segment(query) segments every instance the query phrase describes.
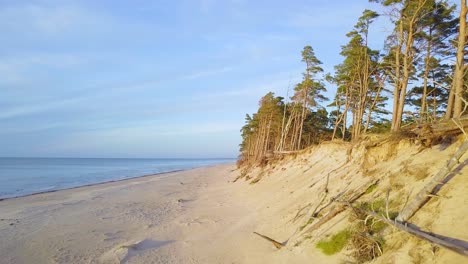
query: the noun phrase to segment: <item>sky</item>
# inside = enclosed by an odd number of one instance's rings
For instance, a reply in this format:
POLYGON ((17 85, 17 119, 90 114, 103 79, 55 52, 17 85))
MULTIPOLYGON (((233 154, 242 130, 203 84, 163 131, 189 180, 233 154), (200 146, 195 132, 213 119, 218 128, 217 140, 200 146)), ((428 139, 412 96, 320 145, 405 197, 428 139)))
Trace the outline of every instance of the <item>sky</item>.
MULTIPOLYGON (((44 1, 0 0, 0 138, 0 157, 81 157, 216 158, 237 157, 240 132, 246 113, 256 112, 260 97, 270 91, 285 97, 288 87, 300 81, 305 66, 301 61, 300 52, 305 45, 312 45, 326 73, 333 73, 333 67, 341 62, 340 46, 347 43, 346 33, 350 31, 364 9, 377 9, 376 5, 363 0, 355 1, 306 0, 302 1, 194 0, 125 1, 113 0, 90 1, 70 0, 44 1)), ((371 46, 382 47, 383 37, 389 30, 382 21, 377 20, 371 31, 371 46)), ((333 98, 334 88, 329 86, 328 96, 333 98)))

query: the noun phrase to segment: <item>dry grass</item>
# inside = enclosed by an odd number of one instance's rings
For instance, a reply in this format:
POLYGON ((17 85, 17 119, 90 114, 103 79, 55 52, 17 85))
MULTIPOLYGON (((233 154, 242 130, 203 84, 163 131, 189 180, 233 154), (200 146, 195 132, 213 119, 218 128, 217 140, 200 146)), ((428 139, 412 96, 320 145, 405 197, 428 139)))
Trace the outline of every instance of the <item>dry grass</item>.
POLYGON ((359 263, 367 262, 372 260, 382 255, 383 253, 382 247, 383 245, 383 239, 379 238, 375 238, 371 236, 366 233, 353 232, 351 239, 352 255, 355 260, 359 263))
MULTIPOLYGON (((359 263, 370 261, 382 255, 383 253, 385 241, 381 235, 381 233, 387 226, 387 224, 377 219, 371 217, 359 210, 353 210, 350 215, 350 221, 355 223, 352 228, 351 239, 351 254, 355 260, 359 263)), ((375 212, 384 216, 387 214, 386 209, 386 203, 384 199, 379 199, 371 202, 363 202, 358 204, 357 207, 364 210, 375 212)), ((396 217, 398 213, 390 210, 388 213, 391 219, 396 217)))
POLYGON ((411 176, 415 178, 417 180, 421 180, 426 178, 429 174, 428 170, 430 169, 426 166, 418 166, 412 165, 410 160, 406 160, 401 163, 401 173, 405 176, 411 176))
POLYGON ((254 178, 250 183, 250 184, 254 184, 259 182, 264 176, 268 174, 268 170, 263 169, 259 172, 261 173, 258 173, 257 177, 254 178))
POLYGON ((400 173, 395 173, 397 174, 392 174, 388 176, 389 178, 389 185, 393 188, 391 189, 399 190, 403 188, 404 188, 405 184, 404 185, 403 177, 400 177, 400 173))
POLYGON ((427 167, 412 167, 414 168, 410 169, 410 174, 417 180, 421 180, 427 178, 429 175, 429 171, 428 173, 429 168, 427 167))
POLYGON ((250 184, 254 184, 260 181, 261 179, 261 177, 257 177, 251 181, 250 184))

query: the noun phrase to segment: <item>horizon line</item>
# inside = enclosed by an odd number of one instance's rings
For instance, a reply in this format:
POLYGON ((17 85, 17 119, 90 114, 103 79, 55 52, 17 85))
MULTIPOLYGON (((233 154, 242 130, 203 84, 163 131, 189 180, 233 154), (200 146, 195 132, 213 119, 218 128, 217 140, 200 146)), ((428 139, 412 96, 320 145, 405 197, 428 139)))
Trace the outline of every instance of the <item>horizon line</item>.
POLYGON ((221 157, 201 158, 178 158, 170 157, 166 158, 150 157, 40 157, 22 156, 12 157, 4 156, 0 156, 0 159, 4 158, 15 159, 22 159, 20 158, 27 159, 78 159, 168 159, 190 160, 217 159, 238 159, 234 157, 221 157))

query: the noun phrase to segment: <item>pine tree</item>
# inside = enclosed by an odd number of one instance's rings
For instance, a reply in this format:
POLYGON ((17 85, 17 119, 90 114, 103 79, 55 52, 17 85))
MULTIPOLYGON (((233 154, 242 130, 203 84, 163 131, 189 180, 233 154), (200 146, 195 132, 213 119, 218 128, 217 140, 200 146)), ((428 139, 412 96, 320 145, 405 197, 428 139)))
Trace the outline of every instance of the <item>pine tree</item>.
POLYGON ((414 62, 417 49, 415 45, 416 38, 420 32, 424 29, 424 19, 434 6, 433 0, 374 0, 371 2, 378 2, 390 9, 391 19, 395 26, 393 33, 387 39, 386 45, 388 52, 386 59, 386 73, 391 77, 390 81, 393 86, 393 98, 392 131, 399 131, 402 124, 404 108, 407 95, 409 81, 414 77, 415 71, 414 62))
POLYGON ((332 137, 335 137, 339 126, 342 127, 341 132, 342 137, 346 135, 346 130, 348 111, 350 111, 352 119, 351 124, 351 135, 352 139, 358 139, 363 132, 367 131, 372 122, 372 113, 377 113, 385 111, 380 109, 384 103, 385 99, 382 95, 384 81, 379 70, 379 52, 368 48, 368 37, 369 27, 372 22, 378 15, 374 12, 369 10, 365 10, 352 31, 346 35, 350 38, 349 44, 342 46, 341 55, 345 58, 342 64, 335 67, 336 71, 336 75, 332 79, 338 86, 337 92, 334 103, 337 108, 336 113, 340 115, 335 119, 334 131, 332 137))
POLYGON ((273 151, 278 143, 281 132, 281 121, 284 105, 282 97, 277 97, 271 92, 270 92, 260 99, 258 111, 251 118, 248 114, 246 117, 246 123, 241 130, 243 140, 240 145, 241 159, 243 163, 252 164, 260 161, 269 153, 273 151))
POLYGON ((320 101, 326 100, 326 98, 323 94, 326 90, 322 81, 319 75, 324 70, 319 66, 323 63, 315 56, 312 46, 305 46, 301 53, 302 57, 302 61, 307 65, 303 77, 303 81, 295 86, 294 90, 295 92, 292 98, 293 104, 287 125, 289 124, 287 133, 291 129, 292 135, 290 141, 291 150, 298 150, 304 147, 304 137, 303 139, 304 122, 311 108, 317 107, 320 101))
POLYGON ((423 84, 421 93, 420 114, 420 121, 422 122, 427 121, 427 117, 431 116, 429 112, 432 112, 432 118, 437 117, 437 110, 433 112, 432 110, 439 108, 439 107, 433 105, 432 109, 429 109, 428 96, 435 100, 438 96, 443 98, 446 93, 440 85, 445 82, 444 79, 430 79, 431 75, 433 78, 439 73, 447 69, 446 65, 442 64, 441 59, 449 54, 450 44, 449 42, 455 33, 457 21, 453 18, 453 13, 455 9, 454 5, 450 6, 447 1, 436 1, 424 20, 425 25, 423 30, 420 35, 424 42, 425 50, 420 53, 425 53, 425 54, 422 72, 419 77, 423 78, 423 84))

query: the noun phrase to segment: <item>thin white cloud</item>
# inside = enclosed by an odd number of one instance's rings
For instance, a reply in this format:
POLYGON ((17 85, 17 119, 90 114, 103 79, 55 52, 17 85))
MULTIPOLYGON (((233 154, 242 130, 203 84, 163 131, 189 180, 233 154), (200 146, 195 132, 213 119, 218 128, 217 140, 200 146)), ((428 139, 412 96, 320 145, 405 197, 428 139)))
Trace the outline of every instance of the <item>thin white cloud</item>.
POLYGON ((83 100, 83 98, 72 98, 70 99, 66 99, 47 103, 37 104, 24 105, 2 110, 0 113, 0 120, 5 119, 14 118, 20 116, 29 115, 43 112, 68 106, 71 104, 77 103, 83 100))
POLYGON ((35 74, 29 74, 44 67, 50 67, 56 69, 66 69, 85 64, 87 61, 84 57, 73 54, 41 53, 33 53, 31 54, 23 54, 19 56, 8 55, 6 56, 0 57, 0 77, 0 85, 5 85, 7 86, 20 84, 33 83, 32 77, 35 74))
POLYGON ((63 54, 51 53, 47 54, 43 53, 37 53, 35 54, 18 56, 12 57, 13 56, 5 57, 0 57, 0 70, 5 69, 14 69, 18 70, 35 67, 42 66, 50 66, 56 68, 65 68, 73 66, 79 65, 85 62, 85 59, 81 56, 70 54, 63 54))
POLYGON ((204 70, 196 72, 194 72, 184 76, 183 79, 191 80, 200 78, 212 76, 229 72, 233 70, 233 68, 231 67, 222 67, 222 68, 210 70, 204 70))
POLYGON ((24 33, 29 33, 33 32, 47 35, 73 31, 73 30, 81 28, 89 28, 89 26, 95 26, 100 19, 99 17, 80 7, 69 5, 60 5, 52 6, 33 4, 24 4, 22 5, 12 5, 0 9, 0 27, 4 30, 23 30, 24 33))
POLYGON ((112 37, 116 35, 122 36, 126 41, 129 36, 137 36, 142 37, 148 34, 155 36, 161 36, 166 29, 153 24, 142 22, 144 20, 134 20, 116 16, 107 10, 94 8, 82 2, 64 1, 58 1, 50 5, 42 2, 34 3, 15 3, 8 5, 0 6, 0 31, 6 36, 15 39, 43 39, 47 41, 58 39, 67 41, 76 40, 80 41, 86 38, 91 41, 101 38, 105 40, 107 36, 112 37))
MULTIPOLYGON (((97 99, 103 97, 109 97, 109 92, 114 97, 131 92, 143 91, 150 89, 156 89, 160 87, 164 84, 164 80, 148 80, 146 81, 140 81, 123 84, 102 84, 96 87, 80 87, 81 95, 78 97, 47 100, 47 101, 28 102, 28 104, 17 104, 0 112, 0 120, 42 113, 52 110, 73 107, 90 99, 97 99)), ((0 89, 7 89, 11 84, 32 83, 27 73, 28 70, 44 66, 59 68, 71 67, 77 65, 87 62, 81 56, 49 54, 38 54, 27 57, 21 57, 4 59, 0 58, 0 73, 8 78, 0 79, 0 89)), ((206 70, 195 72, 182 76, 181 79, 186 80, 190 80, 212 76, 232 71, 233 67, 222 67, 222 68, 211 70, 206 70)), ((190 108, 187 112, 191 112, 190 108)))
POLYGON ((60 148, 65 148, 71 150, 89 149, 97 145, 101 145, 105 146, 109 144, 114 145, 118 145, 131 143, 136 145, 145 144, 152 144, 155 142, 161 142, 167 139, 182 138, 198 136, 204 136, 212 134, 221 134, 227 132, 238 132, 240 125, 237 123, 209 122, 207 123, 195 123, 197 124, 182 123, 174 124, 170 126, 151 123, 131 124, 127 126, 120 124, 120 127, 107 128, 84 131, 78 131, 67 134, 60 138, 55 140, 51 145, 55 146, 57 150, 64 151, 60 148))
POLYGON ((15 127, 11 127, 7 126, 7 127, 0 130, 0 135, 15 135, 23 133, 34 133, 49 130, 55 129, 69 125, 69 123, 65 122, 56 122, 52 123, 48 123, 30 124, 24 124, 18 125, 18 123, 15 127))
POLYGON ((300 73, 302 69, 292 69, 289 71, 279 72, 253 80, 240 84, 235 87, 230 86, 220 87, 214 92, 211 91, 193 95, 191 98, 193 102, 228 102, 233 101, 238 102, 239 98, 244 98, 243 102, 254 101, 258 101, 260 97, 271 91, 275 93, 278 96, 282 96, 286 97, 289 86, 290 90, 288 95, 291 96, 293 87, 296 83, 300 81, 301 77, 300 73))

